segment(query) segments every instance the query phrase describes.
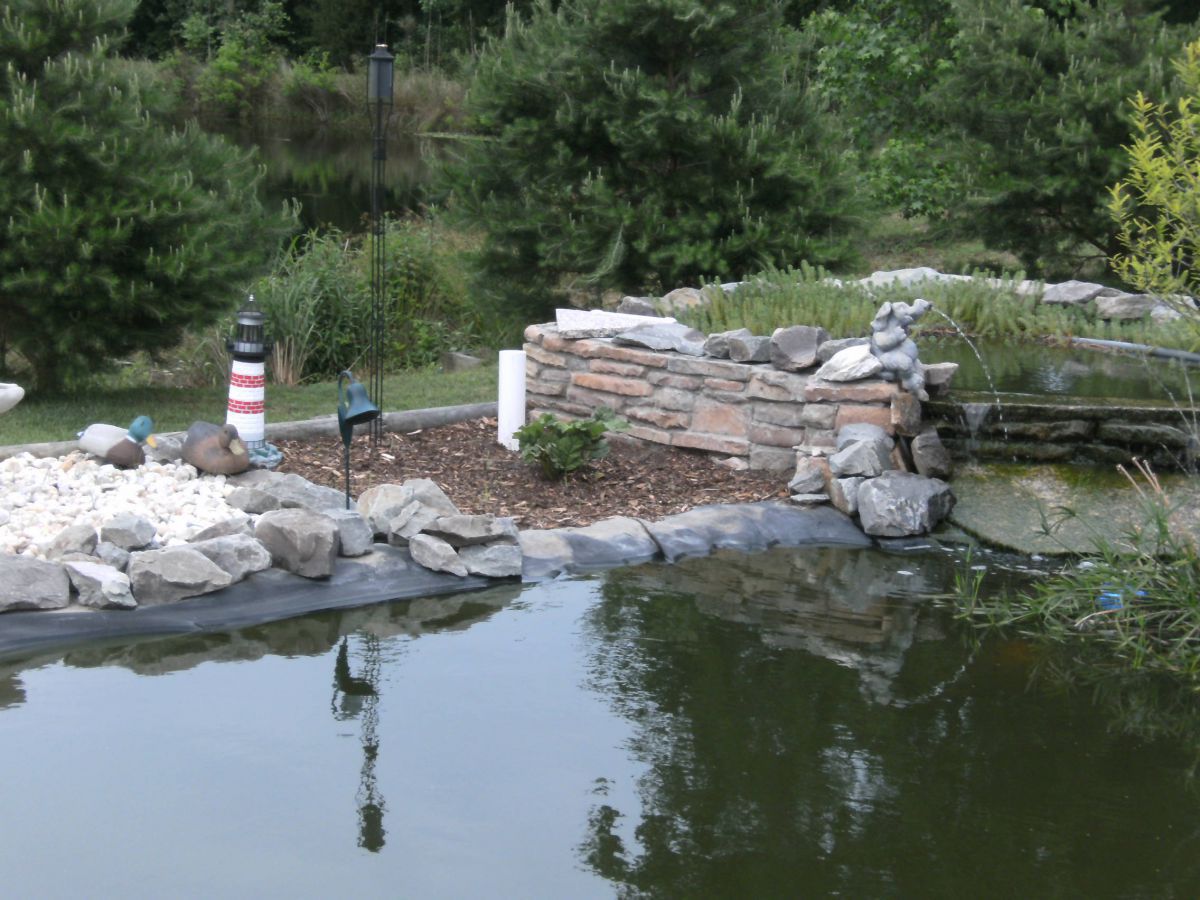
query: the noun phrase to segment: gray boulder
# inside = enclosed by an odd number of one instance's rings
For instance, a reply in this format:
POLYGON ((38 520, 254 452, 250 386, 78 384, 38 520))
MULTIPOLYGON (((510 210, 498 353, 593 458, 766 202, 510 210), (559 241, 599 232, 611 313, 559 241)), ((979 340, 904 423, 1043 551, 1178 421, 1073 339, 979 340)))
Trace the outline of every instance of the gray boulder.
POLYGON ((376 535, 389 536, 392 532, 392 524, 401 518, 396 527, 397 532, 424 506, 431 513, 424 525, 441 516, 459 515, 459 511, 436 483, 427 478, 408 479, 402 485, 390 484, 377 485, 363 492, 357 502, 358 510, 376 535))
POLYGON ((897 472, 889 472, 861 484, 858 491, 858 512, 863 531, 870 535, 882 537, 899 537, 927 534, 954 508, 954 497, 948 484, 940 480, 916 474, 897 472))
POLYGON ((868 342, 845 348, 834 355, 816 372, 815 377, 820 380, 832 382, 847 382, 861 380, 873 377, 880 373, 883 367, 879 359, 874 356, 868 342))
POLYGON ((345 494, 341 491, 312 483, 297 474, 286 474, 260 468, 252 468, 246 472, 228 478, 228 482, 239 488, 253 488, 271 495, 278 501, 280 508, 299 508, 320 511, 336 508, 346 508, 345 494))
POLYGON ((1085 306, 1095 298, 1105 287, 1099 284, 1074 280, 1059 283, 1046 285, 1041 297, 1041 302, 1052 305, 1075 306, 1085 306))
POLYGON ((653 350, 662 351, 669 350, 692 356, 703 356, 706 337, 702 332, 681 323, 666 323, 643 325, 617 334, 613 339, 613 343, 642 347, 653 350))
POLYGON ((861 440, 851 442, 828 458, 831 473, 838 477, 856 476, 873 477, 879 476, 891 468, 890 449, 878 440, 861 440))
POLYGON ((254 536, 270 553, 275 566, 308 578, 324 578, 332 574, 339 549, 338 527, 329 516, 309 509, 290 508, 266 512, 257 520, 254 536))
POLYGON ((789 493, 802 494, 820 493, 825 491, 825 467, 812 458, 807 456, 801 456, 797 458, 795 472, 787 486, 789 493))
POLYGON ((1140 319, 1151 314, 1157 307, 1165 305, 1159 299, 1143 294, 1131 294, 1107 287, 1095 296, 1093 301, 1096 318, 1108 320, 1129 320, 1140 319))
POLYGON ((681 287, 673 290, 662 297, 655 305, 663 314, 670 315, 708 305, 708 300, 700 289, 689 287, 681 287))
POLYGON ((107 541, 99 541, 96 546, 93 555, 102 562, 123 572, 127 571, 130 558, 130 552, 107 541))
POLYGON ((135 551, 146 547, 154 540, 156 532, 155 526, 146 519, 130 514, 126 514, 114 517, 103 524, 100 530, 100 540, 111 543, 127 551, 135 551))
POLYGON ((64 565, 72 586, 78 594, 79 605, 97 609, 136 609, 137 603, 132 594, 130 578, 123 572, 109 565, 100 562, 76 561, 67 561, 64 565))
POLYGON ((70 603, 70 585, 66 571, 61 564, 17 555, 0 554, 0 612, 15 610, 38 610, 61 609, 70 603))
POLYGON ((460 559, 470 574, 496 578, 521 576, 523 567, 523 555, 518 543, 498 543, 483 545, 472 545, 463 547, 458 551, 460 559))
POLYGON ((428 569, 460 576, 466 576, 468 571, 456 550, 445 540, 431 535, 418 533, 409 540, 408 548, 414 562, 428 569))
POLYGON ((364 555, 372 551, 374 546, 374 532, 363 516, 353 509, 328 509, 322 513, 333 520, 338 531, 340 550, 340 555, 346 557, 356 557, 364 555))
POLYGON ((777 329, 771 335, 771 361, 775 367, 787 371, 797 371, 815 366, 817 360, 817 350, 820 345, 829 339, 829 334, 824 328, 800 325, 777 329))
POLYGON ((460 515, 440 516, 423 529, 424 533, 443 539, 456 548, 502 541, 509 544, 515 544, 517 540, 517 530, 512 517, 497 517, 491 514, 477 515, 460 515))
POLYGON ((188 597, 203 595, 232 584, 231 576, 201 553, 189 546, 177 546, 160 549, 136 552, 131 555, 128 572, 133 594, 140 606, 162 605, 188 597))
POLYGON ((238 515, 228 518, 207 527, 198 532, 190 538, 190 542, 197 542, 235 534, 243 534, 252 536, 253 528, 250 516, 239 513, 238 515))
POLYGON ((519 548, 522 554, 522 577, 529 579, 549 578, 573 570, 574 560, 574 551, 565 534, 565 529, 527 529, 519 532, 519 548))
POLYGON ((735 362, 748 363, 763 363, 771 361, 771 338, 763 336, 745 335, 738 335, 730 338, 728 342, 729 358, 735 362))
POLYGON ((74 553, 80 553, 86 555, 93 555, 98 541, 97 530, 90 525, 79 524, 69 526, 59 531, 45 552, 50 559, 57 559, 67 554, 74 553))
POLYGON ((658 315, 653 298, 626 296, 620 300, 615 310, 616 313, 624 314, 656 317, 658 315))
POLYGON ((241 581, 250 574, 270 568, 272 564, 272 555, 258 540, 247 534, 239 533, 192 542, 189 546, 199 552, 229 574, 233 583, 241 581))
POLYGON ((952 474, 953 465, 949 452, 941 441, 936 429, 930 427, 913 438, 911 445, 911 452, 914 466, 919 474, 935 478, 948 478, 952 474))
POLYGON ((278 497, 267 491, 251 486, 242 486, 237 488, 225 498, 227 504, 245 513, 256 515, 283 507, 278 497))
POLYGON ((859 489, 866 479, 860 476, 830 479, 829 490, 830 499, 835 508, 847 515, 855 515, 858 511, 858 497, 859 489))
POLYGON ((839 451, 852 443, 860 441, 874 441, 882 443, 886 449, 890 451, 894 444, 892 437, 880 426, 865 422, 847 424, 838 430, 835 440, 835 446, 839 451))
POLYGON ((817 352, 817 360, 821 363, 827 362, 839 352, 852 346, 869 346, 870 342, 868 338, 844 338, 842 339, 832 339, 822 342, 819 346, 817 352))
POLYGON ((744 328, 712 334, 705 341, 703 347, 705 354, 710 357, 722 359, 730 357, 730 340, 736 338, 747 338, 752 336, 751 330, 744 328))

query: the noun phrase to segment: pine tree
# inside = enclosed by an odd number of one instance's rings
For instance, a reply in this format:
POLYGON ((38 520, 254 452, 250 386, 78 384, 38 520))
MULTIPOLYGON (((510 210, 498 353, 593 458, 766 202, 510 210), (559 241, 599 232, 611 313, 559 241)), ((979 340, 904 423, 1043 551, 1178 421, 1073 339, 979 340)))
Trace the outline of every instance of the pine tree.
POLYGON ((1120 177, 1126 161, 1120 147, 1130 131, 1126 98, 1135 84, 1161 96, 1171 96, 1168 58, 1182 42, 1179 29, 1164 25, 1147 0, 1046 0, 1040 5, 1019 0, 952 0, 960 30, 953 69, 942 86, 940 106, 945 123, 975 145, 980 195, 964 200, 959 212, 991 248, 1011 251, 1030 271, 1053 276, 1072 275, 1089 262, 1103 263, 1119 248, 1107 209, 1108 187, 1120 177))
POLYGON ((541 1, 527 21, 511 16, 505 34, 484 51, 467 103, 478 136, 446 171, 458 211, 487 230, 483 265, 494 286, 513 285, 544 303, 567 285, 640 292, 694 284, 705 275, 734 280, 769 264, 836 263, 847 257, 848 185, 796 67, 795 34, 783 25, 779 6, 770 0, 731 3, 714 0, 567 0, 554 8, 541 1))
POLYGON ((136 349, 168 350, 189 327, 206 325, 239 300, 242 287, 256 271, 267 265, 293 218, 290 213, 266 214, 255 190, 262 173, 250 155, 194 129, 170 130, 153 123, 141 105, 137 84, 121 76, 109 57, 109 37, 118 33, 136 5, 130 0, 8 0, 0 17, 0 59, 7 60, 0 78, 0 319, 0 335, 28 361, 38 388, 56 388, 136 349))

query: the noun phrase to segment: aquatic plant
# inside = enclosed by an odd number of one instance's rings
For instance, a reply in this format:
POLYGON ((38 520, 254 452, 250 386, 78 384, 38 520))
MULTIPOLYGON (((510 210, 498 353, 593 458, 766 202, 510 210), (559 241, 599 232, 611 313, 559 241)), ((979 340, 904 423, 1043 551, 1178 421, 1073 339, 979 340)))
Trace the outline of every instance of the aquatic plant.
MULTIPOLYGON (((1084 560, 1075 560, 1027 594, 1003 594, 980 601, 978 586, 967 579, 959 583, 960 615, 987 627, 1015 628, 1062 642, 1079 641, 1104 644, 1128 668, 1171 674, 1200 691, 1200 544, 1182 509, 1171 501, 1153 471, 1142 460, 1134 460, 1133 470, 1117 467, 1133 487, 1144 513, 1141 523, 1116 540, 1094 536, 1095 553, 1084 560)), ((1043 516, 1043 529, 1051 533, 1073 511, 1063 507, 1043 516)))

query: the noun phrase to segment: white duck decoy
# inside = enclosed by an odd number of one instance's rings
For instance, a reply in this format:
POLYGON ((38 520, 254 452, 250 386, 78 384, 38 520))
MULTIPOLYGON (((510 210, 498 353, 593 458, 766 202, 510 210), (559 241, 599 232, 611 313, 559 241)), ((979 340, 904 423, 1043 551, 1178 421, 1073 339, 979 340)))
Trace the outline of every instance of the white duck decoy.
POLYGON ((84 431, 79 433, 79 445, 81 449, 119 467, 132 468, 142 464, 145 459, 142 443, 148 443, 151 447, 155 446, 155 440, 152 434, 153 422, 148 416, 137 416, 127 429, 103 423, 90 424, 84 431))
POLYGON ((14 383, 0 383, 0 415, 16 406, 24 397, 24 390, 18 385, 14 383))

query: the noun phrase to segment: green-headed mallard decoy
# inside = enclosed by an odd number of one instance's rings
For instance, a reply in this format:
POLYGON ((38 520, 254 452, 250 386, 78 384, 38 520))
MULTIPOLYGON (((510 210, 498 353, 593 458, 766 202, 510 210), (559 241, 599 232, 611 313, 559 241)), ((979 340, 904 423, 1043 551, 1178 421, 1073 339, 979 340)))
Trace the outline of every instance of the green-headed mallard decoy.
POLYGON ((250 465, 249 454, 234 425, 218 426, 208 422, 196 421, 188 428, 182 450, 183 459, 201 471, 213 474, 235 474, 245 471, 250 465))
POLYGON ((143 442, 155 447, 155 440, 152 434, 153 422, 149 417, 143 415, 135 418, 127 429, 107 424, 99 423, 90 425, 78 435, 80 448, 85 451, 101 458, 107 462, 122 468, 131 468, 141 465, 145 460, 143 442))

